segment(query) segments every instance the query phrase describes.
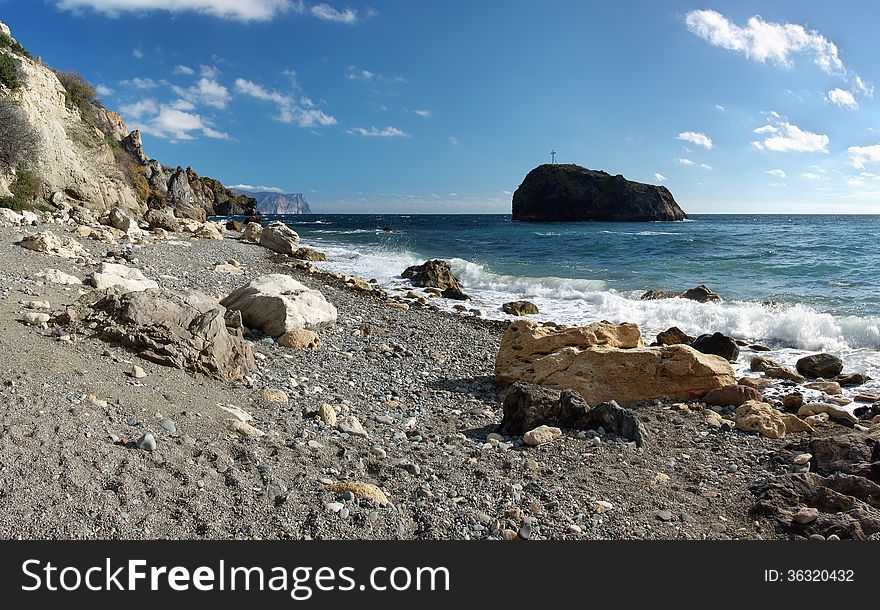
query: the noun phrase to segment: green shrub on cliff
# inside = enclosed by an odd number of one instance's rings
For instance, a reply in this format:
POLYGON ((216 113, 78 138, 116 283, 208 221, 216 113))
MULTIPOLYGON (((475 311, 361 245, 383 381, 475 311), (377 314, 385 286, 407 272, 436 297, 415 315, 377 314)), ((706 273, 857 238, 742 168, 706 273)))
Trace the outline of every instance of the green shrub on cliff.
POLYGON ((9 89, 13 90, 18 88, 21 84, 22 79, 20 72, 19 60, 13 56, 5 53, 0 53, 0 83, 9 89))
POLYGON ((100 106, 100 101, 97 97, 96 89, 76 71, 69 71, 67 72, 56 72, 57 77, 65 89, 66 99, 68 106, 79 110, 84 119, 93 121, 96 107, 100 106))
POLYGON ((31 54, 19 43, 8 36, 4 33, 0 31, 0 49, 7 49, 21 56, 31 58, 31 54))
POLYGON ((13 196, 0 199, 0 207, 10 208, 17 211, 31 207, 42 193, 43 185, 42 181, 38 175, 23 167, 18 170, 15 180, 10 185, 10 190, 13 196))

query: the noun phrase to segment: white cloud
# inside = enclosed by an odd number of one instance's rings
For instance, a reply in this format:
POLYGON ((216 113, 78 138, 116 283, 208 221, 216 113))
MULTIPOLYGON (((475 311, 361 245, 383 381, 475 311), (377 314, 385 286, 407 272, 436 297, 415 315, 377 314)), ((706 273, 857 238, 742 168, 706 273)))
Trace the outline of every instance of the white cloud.
POLYGON ((752 146, 759 150, 768 150, 778 152, 817 152, 828 153, 827 146, 830 141, 828 135, 818 134, 804 130, 790 123, 773 113, 774 118, 771 123, 755 130, 756 134, 770 136, 762 141, 752 141, 752 146))
POLYGON ((358 19, 357 15, 357 11, 349 8, 340 11, 325 3, 321 3, 310 7, 309 12, 314 16, 323 20, 351 24, 356 23, 358 19))
POLYGON ((715 109, 723 113, 727 111, 726 110, 725 106, 718 104, 716 104, 715 109))
POLYGON ((778 132, 778 128, 771 124, 767 124, 767 125, 757 128, 752 132, 760 135, 764 134, 775 133, 774 134, 778 132))
POLYGON ((660 173, 654 173, 654 177, 660 182, 664 182, 668 180, 668 178, 660 173))
POLYGON ((142 118, 145 115, 158 113, 159 107, 155 99, 148 98, 137 102, 121 106, 120 109, 121 113, 126 116, 137 120, 142 118))
POLYGON ((812 172, 805 172, 800 175, 806 180, 813 181, 817 180, 821 177, 817 174, 812 172))
POLYGON ((183 65, 178 65, 174 68, 173 73, 179 75, 190 75, 190 76, 195 74, 195 70, 189 66, 183 65))
POLYGON ((237 184, 229 187, 231 189, 247 191, 254 192, 271 192, 280 194, 284 194, 286 192, 284 190, 278 187, 258 185, 237 184))
POLYGON ((705 163, 700 163, 699 166, 701 168, 708 171, 712 171, 713 169, 714 168, 710 165, 705 163))
POLYGON ((711 138, 700 132, 687 131, 678 134, 677 139, 690 142, 696 145, 709 149, 713 149, 713 144, 711 138))
POLYGON ((273 90, 269 90, 253 82, 243 78, 238 78, 235 82, 236 91, 262 101, 270 102, 277 106, 278 114, 275 118, 281 122, 295 124, 301 127, 327 126, 337 124, 337 119, 315 108, 304 107, 292 96, 273 90))
POLYGON ((120 84, 141 89, 151 89, 159 87, 161 83, 150 78, 146 78, 134 77, 135 78, 120 81, 120 84))
POLYGON ((674 161, 679 164, 685 166, 693 166, 694 164, 695 163, 691 160, 687 158, 678 158, 674 161))
POLYGON ((91 9, 107 16, 114 17, 126 12, 143 13, 162 11, 173 13, 193 12, 226 19, 233 19, 243 21, 266 21, 272 19, 278 15, 291 10, 302 12, 304 4, 290 0, 56 0, 57 6, 62 9, 76 11, 91 9))
POLYGON ((793 55, 807 55, 825 73, 841 77, 851 77, 859 90, 869 97, 873 92, 873 87, 848 70, 840 58, 838 46, 815 30, 807 30, 803 25, 764 21, 759 15, 749 18, 745 27, 738 26, 725 16, 715 10, 693 10, 686 15, 686 25, 691 32, 713 45, 742 54, 749 59, 763 63, 769 62, 787 68, 794 66, 793 55))
POLYGON ((132 50, 132 56, 136 59, 143 59, 144 55, 143 51, 138 48, 136 48, 132 50))
POLYGON ((430 110, 414 110, 413 112, 419 116, 424 118, 428 118, 432 115, 432 111, 430 110))
POLYGON ((858 169, 864 169, 865 165, 871 163, 876 163, 880 162, 880 144, 868 146, 852 146, 847 149, 852 166, 858 169))
POLYGON ((853 83, 857 90, 865 96, 870 98, 873 97, 874 92, 874 88, 871 84, 864 81, 860 76, 856 75, 854 79, 853 83))
POLYGON ((456 137, 454 136, 450 136, 449 139, 450 143, 454 146, 458 146, 460 144, 460 140, 456 137))
POLYGON ((215 108, 224 109, 231 98, 231 96, 227 88, 216 81, 202 76, 197 83, 188 88, 184 88, 177 86, 173 86, 172 90, 186 100, 194 104, 201 103, 215 108))
POLYGON ((775 177, 781 179, 786 179, 786 174, 783 170, 779 169, 773 169, 771 170, 766 170, 764 173, 775 177))
POLYGON ((858 109, 858 104, 855 99, 854 95, 850 92, 839 88, 835 88, 827 92, 826 97, 827 101, 834 104, 839 107, 844 107, 854 109, 858 109))
POLYGON ((346 133, 353 135, 357 135, 365 137, 412 137, 409 133, 392 126, 389 126, 381 129, 374 127, 367 129, 361 127, 357 127, 346 130, 346 133))
POLYGON ((385 75, 377 72, 351 65, 346 70, 346 79, 351 80, 376 81, 391 82, 407 82, 406 78, 400 75, 391 77, 385 75))
POLYGON ((113 95, 114 91, 113 89, 102 84, 96 85, 96 93, 101 96, 108 96, 113 95))

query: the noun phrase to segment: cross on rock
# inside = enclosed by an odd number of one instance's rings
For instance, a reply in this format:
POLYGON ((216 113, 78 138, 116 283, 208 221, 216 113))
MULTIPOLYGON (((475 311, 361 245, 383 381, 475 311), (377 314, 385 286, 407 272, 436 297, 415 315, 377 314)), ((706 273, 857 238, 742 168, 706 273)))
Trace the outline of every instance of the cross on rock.
POLYGON ((550 154, 551 154, 551 164, 556 164, 555 158, 556 154, 556 150, 552 150, 550 154))

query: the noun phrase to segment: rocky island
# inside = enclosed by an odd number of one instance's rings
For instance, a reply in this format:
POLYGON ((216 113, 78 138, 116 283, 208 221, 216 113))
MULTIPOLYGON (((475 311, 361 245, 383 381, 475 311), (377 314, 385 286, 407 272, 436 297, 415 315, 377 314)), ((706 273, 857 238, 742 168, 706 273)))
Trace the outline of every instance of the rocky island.
POLYGON ((283 193, 268 191, 253 191, 237 188, 235 192, 242 196, 247 196, 256 200, 257 206, 257 210, 260 214, 273 215, 287 215, 312 214, 309 204, 305 199, 303 193, 283 193))
POLYGON ((513 195, 512 206, 513 220, 518 221, 626 221, 642 222, 647 221, 684 221, 687 217, 667 188, 627 180, 620 174, 613 176, 603 171, 592 170, 573 164, 543 164, 530 171, 513 195))

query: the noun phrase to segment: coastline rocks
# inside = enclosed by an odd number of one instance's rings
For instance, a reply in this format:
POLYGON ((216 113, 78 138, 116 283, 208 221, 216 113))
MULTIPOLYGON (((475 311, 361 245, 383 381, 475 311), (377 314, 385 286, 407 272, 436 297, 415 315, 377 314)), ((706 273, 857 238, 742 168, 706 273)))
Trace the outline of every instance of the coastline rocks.
POLYGON ((642 294, 640 300, 651 300, 671 298, 683 298, 696 301, 701 303, 712 302, 723 302, 721 296, 703 284, 701 284, 696 287, 685 291, 649 290, 642 294))
POLYGON ((849 374, 844 374, 836 376, 832 381, 834 381, 845 387, 848 386, 857 386, 865 384, 873 378, 861 373, 851 373, 849 374))
POLYGON ((194 231, 192 232, 192 236, 194 239, 215 240, 222 240, 224 228, 221 223, 213 222, 205 222, 194 231))
POLYGON ((517 316, 534 315, 539 313, 539 308, 533 303, 523 300, 507 302, 502 305, 503 312, 508 314, 517 316))
POLYGON ((656 340, 657 345, 674 345, 681 344, 688 345, 692 344, 695 338, 683 332, 677 327, 672 327, 663 332, 658 333, 656 340))
POLYGON ((300 239, 297 233, 291 229, 281 221, 275 221, 264 227, 260 233, 259 240, 260 245, 279 253, 283 254, 292 255, 297 249, 297 245, 300 239))
POLYGON ((239 238, 239 241, 247 243, 259 244, 263 228, 259 223, 249 222, 245 227, 239 238))
POLYGON ((817 390, 829 395, 841 395, 843 391, 840 385, 836 382, 820 381, 808 383, 803 386, 808 389, 817 390))
POLYGON ((712 354, 720 356, 732 362, 736 361, 739 355, 739 348, 735 341, 719 332, 710 335, 706 334, 700 336, 695 339, 691 345, 694 349, 705 354, 712 354))
POLYGON ((528 446, 534 447, 549 443, 562 436, 562 431, 557 427, 551 427, 546 425, 542 425, 526 432, 523 436, 523 443, 528 446))
POLYGON ((44 231, 32 234, 26 234, 17 244, 26 249, 34 251, 64 258, 90 258, 88 253, 79 242, 71 238, 64 236, 59 237, 50 231, 44 231))
POLYGON ((772 359, 762 356, 754 356, 750 362, 750 368, 752 371, 763 372, 769 369, 781 367, 781 365, 772 359))
POLYGON ((774 439, 783 438, 786 433, 786 425, 781 413, 774 408, 770 404, 755 400, 751 400, 744 403, 736 409, 735 423, 736 429, 749 432, 757 432, 763 436, 774 439))
POLYGON ((851 433, 844 435, 814 438, 802 443, 787 446, 778 457, 795 456, 795 461, 803 457, 814 472, 799 473, 771 476, 755 484, 751 489, 756 498, 751 512, 772 518, 781 532, 801 535, 805 537, 818 534, 827 537, 834 535, 841 538, 864 539, 880 532, 880 456, 880 445, 876 439, 862 433, 851 433))
POLYGON ((156 281, 147 279, 139 269, 120 264, 102 262, 99 270, 92 275, 90 279, 91 285, 100 291, 113 287, 119 287, 119 291, 123 293, 159 288, 156 281))
POLYGON ((796 366, 798 373, 805 377, 809 377, 816 378, 821 377, 826 379, 835 377, 841 373, 843 368, 843 364, 840 358, 834 355, 825 353, 821 353, 803 357, 797 361, 796 366))
POLYGON ((707 405, 722 406, 740 406, 745 403, 751 401, 762 401, 763 397, 760 391, 751 387, 744 385, 734 384, 715 389, 707 393, 702 399, 707 405))
POLYGON ((291 257, 299 260, 303 260, 315 262, 322 262, 328 260, 327 255, 322 252, 306 247, 300 247, 291 253, 291 257))
POLYGON ((404 270, 401 276, 410 280, 414 286, 425 288, 435 288, 442 291, 441 296, 445 298, 460 300, 468 300, 467 296, 463 291, 459 281, 452 272, 450 263, 444 260, 434 259, 419 265, 411 266, 404 270))
POLYGON ((830 418, 847 420, 853 423, 858 423, 858 418, 847 410, 839 406, 827 403, 806 403, 801 405, 798 410, 798 416, 806 417, 826 413, 830 418))
POLYGON ((62 285, 67 285, 71 286, 76 285, 81 285, 84 283, 78 277, 68 274, 56 269, 46 269, 36 274, 36 277, 50 283, 62 285))
POLYGON ((523 435, 530 430, 543 426, 582 430, 602 428, 607 432, 616 434, 641 446, 648 437, 647 430, 634 413, 621 407, 615 401, 605 402, 592 409, 576 391, 568 389, 560 391, 527 383, 517 382, 510 386, 506 392, 503 403, 503 418, 500 426, 502 433, 511 436, 523 435))
POLYGON ((514 194, 512 200, 513 221, 586 221, 590 220, 609 221, 670 221, 683 220, 687 218, 667 188, 626 180, 622 175, 612 176, 605 172, 592 170, 572 164, 543 164, 530 171, 514 194))
POLYGON ((256 328, 273 337, 278 337, 292 330, 336 322, 337 310, 319 291, 310 289, 288 275, 270 274, 255 279, 248 284, 234 290, 219 303, 231 311, 239 311, 245 325, 251 328, 256 328))
POLYGON ((797 373, 792 367, 776 366, 764 369, 764 373, 767 378, 793 381, 797 383, 803 383, 806 379, 797 373))
POLYGON ((144 215, 144 220, 151 229, 161 229, 172 232, 177 232, 181 230, 181 223, 174 215, 172 209, 167 207, 159 209, 149 209, 144 215))
POLYGON ((229 329, 225 322, 226 310, 202 294, 194 293, 184 295, 156 289, 121 294, 115 289, 111 289, 88 307, 91 311, 83 317, 85 324, 94 326, 102 339, 118 343, 137 350, 139 357, 161 365, 177 368, 227 381, 242 379, 255 364, 250 344, 244 340, 240 329, 229 329))
POLYGON ((305 329, 293 329, 278 337, 277 341, 280 346, 295 349, 311 349, 316 350, 320 348, 321 342, 317 334, 312 331, 305 329))
POLYGON ((651 400, 662 397, 688 399, 700 398, 711 390, 735 383, 736 379, 729 364, 720 357, 702 354, 687 346, 678 345, 655 348, 643 348, 640 330, 636 324, 611 324, 606 322, 561 330, 526 320, 518 320, 509 326, 502 337, 495 364, 495 379, 503 385, 520 381, 560 389, 570 388, 576 390, 590 405, 612 400, 627 403, 651 400))
POLYGON ((0 227, 4 227, 19 226, 24 224, 24 216, 8 208, 0 207, 0 227))

